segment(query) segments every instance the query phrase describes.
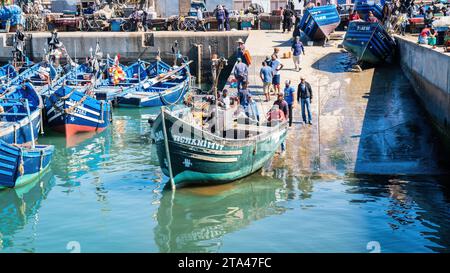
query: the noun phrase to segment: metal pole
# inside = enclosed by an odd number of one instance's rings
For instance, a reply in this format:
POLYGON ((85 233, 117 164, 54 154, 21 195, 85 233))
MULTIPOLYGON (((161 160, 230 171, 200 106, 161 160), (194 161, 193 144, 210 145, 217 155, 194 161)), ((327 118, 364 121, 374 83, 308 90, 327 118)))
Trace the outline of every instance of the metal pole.
POLYGON ((318 100, 317 98, 318 104, 318 142, 318 164, 319 164, 318 168, 320 171, 321 159, 321 139, 320 124, 321 106, 321 102, 320 91, 321 87, 320 86, 320 79, 322 78, 319 78, 318 81, 318 100))
POLYGON ((165 149, 168 166, 169 174, 169 179, 171 184, 172 190, 176 190, 176 187, 173 178, 172 166, 171 161, 169 146, 168 141, 168 136, 165 121, 165 108, 163 105, 161 108, 161 116, 163 128, 164 140, 165 149))
POLYGON ((201 86, 202 80, 202 60, 202 44, 198 44, 196 45, 197 49, 197 83, 200 87, 201 86))
POLYGON ((34 127, 31 118, 30 110, 29 106, 28 99, 25 99, 25 105, 27 112, 27 116, 30 124, 30 128, 32 143, 32 147, 33 149, 35 148, 35 144, 34 127))

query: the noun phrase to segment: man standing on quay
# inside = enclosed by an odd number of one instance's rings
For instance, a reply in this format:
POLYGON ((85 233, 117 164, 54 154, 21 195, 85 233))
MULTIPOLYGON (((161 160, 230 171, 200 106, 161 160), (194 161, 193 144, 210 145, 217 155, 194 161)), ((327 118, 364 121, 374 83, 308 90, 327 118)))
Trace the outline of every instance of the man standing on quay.
POLYGON ((301 81, 299 85, 298 84, 297 96, 297 100, 300 105, 301 105, 302 117, 304 123, 312 125, 312 119, 310 107, 311 102, 313 97, 312 94, 312 89, 310 84, 306 81, 304 77, 301 77, 301 81), (306 116, 306 112, 307 110, 307 114, 306 116))

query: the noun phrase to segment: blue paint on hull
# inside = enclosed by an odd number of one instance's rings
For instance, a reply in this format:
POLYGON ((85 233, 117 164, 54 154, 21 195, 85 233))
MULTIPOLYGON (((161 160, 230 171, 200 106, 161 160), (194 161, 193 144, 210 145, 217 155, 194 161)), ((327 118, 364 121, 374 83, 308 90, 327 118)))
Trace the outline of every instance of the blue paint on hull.
POLYGON ((38 137, 41 117, 41 109, 43 106, 42 99, 30 83, 26 83, 18 86, 14 86, 0 90, 3 95, 0 99, 0 105, 2 109, 0 113, 0 140, 4 141, 11 144, 13 143, 18 144, 28 143, 32 141, 31 127, 33 130, 35 141, 38 137), (27 100, 30 108, 30 120, 27 115, 27 110, 25 106, 25 100, 27 100))
POLYGON ((65 132, 67 136, 80 132, 101 131, 111 124, 111 104, 105 101, 100 101, 81 92, 67 86, 63 86, 51 95, 45 102, 45 106, 48 125, 52 128, 58 131, 65 132), (67 128, 71 128, 70 132, 65 131, 67 128))
POLYGON ((385 30, 379 23, 373 23, 358 21, 354 21, 349 24, 348 30, 344 38, 343 45, 345 49, 357 57, 358 61, 360 61, 372 64, 377 64, 387 62, 392 62, 395 52, 395 41, 385 30))
POLYGON ((0 188, 6 187, 10 188, 24 185, 30 182, 38 175, 47 169, 50 165, 54 149, 54 147, 50 145, 41 145, 31 148, 17 147, 0 140, 0 188))
MULTIPOLYGON (((340 17, 335 5, 328 5, 324 6, 314 7, 309 9, 305 9, 304 14, 297 28, 303 32, 309 39, 314 40, 319 40, 327 38, 335 29, 339 25, 340 21, 340 17)), ((296 33, 300 33, 297 30, 296 33)))
POLYGON ((383 8, 382 3, 377 3, 373 5, 368 4, 366 0, 362 0, 364 1, 358 1, 355 3, 354 10, 357 11, 361 19, 366 20, 367 20, 369 12, 370 12, 371 10, 375 17, 376 17, 380 20, 381 20, 383 16, 383 11, 382 13, 383 8))

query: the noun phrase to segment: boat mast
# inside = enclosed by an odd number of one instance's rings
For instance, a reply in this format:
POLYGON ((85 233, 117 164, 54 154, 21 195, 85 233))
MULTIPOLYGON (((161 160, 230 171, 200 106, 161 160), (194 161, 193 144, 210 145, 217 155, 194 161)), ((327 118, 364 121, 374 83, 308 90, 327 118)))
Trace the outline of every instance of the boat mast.
POLYGON ((212 65, 213 83, 212 92, 214 93, 215 99, 215 133, 218 134, 219 132, 218 119, 219 121, 218 110, 218 83, 220 76, 221 73, 223 69, 227 64, 227 59, 223 58, 224 57, 218 58, 217 54, 213 54, 212 57, 212 65))
POLYGON ((168 141, 168 137, 166 125, 165 120, 165 108, 163 105, 161 108, 161 121, 163 126, 164 142, 165 150, 166 154, 167 162, 169 173, 169 178, 171 185, 172 190, 176 190, 176 188, 173 177, 172 165, 171 162, 170 151, 168 141))

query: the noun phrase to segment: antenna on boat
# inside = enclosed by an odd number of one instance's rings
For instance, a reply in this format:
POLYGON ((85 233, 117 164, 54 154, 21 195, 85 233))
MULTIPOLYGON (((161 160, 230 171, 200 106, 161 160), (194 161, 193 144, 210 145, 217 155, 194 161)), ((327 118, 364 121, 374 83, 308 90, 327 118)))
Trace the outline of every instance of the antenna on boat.
POLYGON ((78 63, 77 56, 77 48, 75 40, 74 41, 74 49, 75 51, 74 56, 74 60, 77 64, 78 63))

